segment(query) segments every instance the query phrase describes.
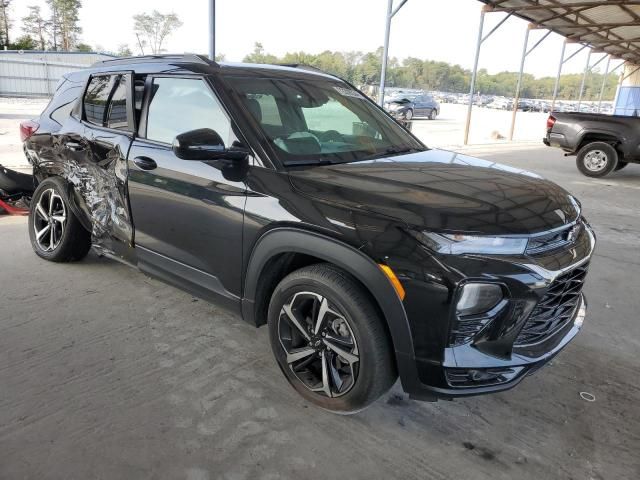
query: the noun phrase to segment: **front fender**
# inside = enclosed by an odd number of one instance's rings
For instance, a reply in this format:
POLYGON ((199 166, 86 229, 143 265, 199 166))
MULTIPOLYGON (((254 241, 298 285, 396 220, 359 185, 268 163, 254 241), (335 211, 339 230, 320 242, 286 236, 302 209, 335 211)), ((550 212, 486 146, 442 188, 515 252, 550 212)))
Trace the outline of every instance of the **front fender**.
POLYGON ((250 323, 256 324, 255 313, 255 300, 259 279, 268 261, 276 255, 284 253, 300 253, 313 256, 335 265, 350 273, 366 287, 378 304, 386 321, 392 340, 401 381, 405 387, 416 382, 417 374, 415 366, 412 336, 404 306, 387 277, 373 260, 360 251, 343 242, 321 234, 297 228, 281 227, 269 231, 259 238, 251 254, 245 277, 242 311, 243 318, 250 323))

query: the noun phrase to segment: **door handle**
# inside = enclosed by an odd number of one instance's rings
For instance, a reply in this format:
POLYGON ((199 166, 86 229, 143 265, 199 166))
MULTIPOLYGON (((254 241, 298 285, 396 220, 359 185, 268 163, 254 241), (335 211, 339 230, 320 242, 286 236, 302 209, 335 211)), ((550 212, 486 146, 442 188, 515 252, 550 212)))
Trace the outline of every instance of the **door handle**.
POLYGON ((157 163, 152 159, 147 157, 141 156, 137 157, 135 157, 133 161, 137 166, 143 170, 152 170, 156 168, 157 168, 157 163))
POLYGON ((68 149, 72 151, 79 151, 84 150, 84 149, 83 145, 77 142, 70 141, 65 143, 65 147, 68 149))

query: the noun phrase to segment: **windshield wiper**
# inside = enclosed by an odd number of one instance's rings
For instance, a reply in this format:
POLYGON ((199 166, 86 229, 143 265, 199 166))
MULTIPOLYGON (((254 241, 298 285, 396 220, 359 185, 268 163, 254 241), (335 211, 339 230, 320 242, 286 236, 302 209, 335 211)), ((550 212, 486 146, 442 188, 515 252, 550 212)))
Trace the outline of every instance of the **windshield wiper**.
POLYGON ((289 167, 304 166, 315 166, 332 165, 338 163, 327 159, 312 159, 310 160, 306 160, 287 162, 286 161, 285 166, 289 167))
POLYGON ((369 160, 384 157, 390 155, 397 155, 409 153, 423 151, 413 147, 390 147, 381 152, 361 158, 360 160, 369 160))

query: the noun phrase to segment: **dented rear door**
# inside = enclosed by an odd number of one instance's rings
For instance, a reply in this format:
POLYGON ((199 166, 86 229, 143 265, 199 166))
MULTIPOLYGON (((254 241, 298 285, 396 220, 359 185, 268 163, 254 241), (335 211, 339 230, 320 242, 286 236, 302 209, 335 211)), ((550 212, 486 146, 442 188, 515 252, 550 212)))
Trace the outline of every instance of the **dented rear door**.
POLYGON ((86 227, 91 229, 93 246, 129 261, 134 261, 133 236, 126 185, 127 181, 127 154, 130 147, 135 129, 132 102, 133 97, 132 72, 110 72, 106 74, 95 74, 90 77, 82 98, 72 116, 55 136, 59 172, 73 187, 72 191, 86 227))

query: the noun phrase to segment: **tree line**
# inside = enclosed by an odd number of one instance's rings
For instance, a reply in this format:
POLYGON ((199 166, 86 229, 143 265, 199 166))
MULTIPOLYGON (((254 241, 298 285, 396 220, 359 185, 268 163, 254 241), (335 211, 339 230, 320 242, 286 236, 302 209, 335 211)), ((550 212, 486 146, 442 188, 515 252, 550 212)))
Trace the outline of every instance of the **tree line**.
MULTIPOLYGON (((14 0, 0 0, 0 48, 21 50, 92 51, 92 47, 80 41, 79 12, 82 6, 81 0, 46 0, 48 11, 44 13, 39 5, 28 6, 29 14, 21 19, 23 35, 14 40, 10 34, 13 23, 9 7, 14 0)), ((244 62, 275 64, 306 64, 339 76, 358 86, 378 84, 381 70, 382 47, 372 52, 351 51, 347 52, 326 51, 316 54, 301 52, 289 52, 280 57, 266 52, 262 44, 257 42, 252 52, 244 57, 244 62)), ((388 63, 387 82, 389 86, 447 92, 468 92, 470 88, 471 71, 460 66, 444 62, 409 57, 400 61, 396 58, 390 58, 388 63)), ((149 53, 156 54, 164 52, 165 40, 183 24, 176 14, 155 11, 133 15, 134 31, 137 37, 136 52, 142 54, 149 53)), ((478 71, 476 92, 489 95, 514 96, 518 75, 515 71, 489 74, 485 68, 478 71)), ((548 98, 552 96, 555 82, 555 77, 537 78, 530 74, 524 74, 521 94, 522 98, 548 98)), ((558 95, 559 99, 573 99, 578 97, 582 78, 582 74, 566 74, 561 76, 558 95)), ((583 96, 584 100, 594 100, 598 98, 604 75, 597 71, 588 75, 583 96)), ((605 83, 604 98, 613 99, 617 90, 618 74, 608 74, 605 83)), ((133 55, 132 48, 122 43, 113 54, 124 56, 133 55)), ((94 50, 101 51, 105 49, 96 46, 94 50)))
POLYGON ((82 31, 79 25, 79 11, 81 7, 81 0, 45 0, 49 11, 46 15, 39 5, 28 6, 29 14, 21 19, 23 35, 14 39, 10 33, 14 23, 10 8, 14 0, 0 0, 0 49, 15 49, 20 50, 43 49, 70 51, 77 43, 78 36, 82 31))
MULTIPOLYGON (((80 41, 81 29, 79 15, 82 4, 82 0, 46 0, 47 11, 43 11, 41 5, 28 5, 28 15, 21 18, 22 35, 16 38, 12 37, 12 28, 15 22, 11 14, 11 6, 14 0, 0 0, 0 49, 23 50, 76 51, 105 51, 100 46, 93 47, 80 41)), ((182 22, 175 13, 162 13, 155 10, 150 13, 133 14, 134 28, 137 38, 137 47, 140 54, 149 53, 156 54, 164 52, 165 39, 181 26, 182 22)), ((120 44, 116 52, 104 52, 124 56, 132 56, 132 49, 126 44, 120 44)))
MULTIPOLYGON (((336 75, 358 86, 379 84, 381 67, 382 47, 373 52, 339 52, 327 51, 317 54, 302 52, 287 53, 280 57, 267 53, 261 43, 256 43, 252 52, 244 57, 244 62, 276 64, 306 64, 336 75)), ((387 74, 387 86, 421 89, 432 91, 463 93, 469 93, 472 72, 458 65, 454 65, 444 62, 409 57, 401 61, 396 58, 389 58, 387 74)), ((486 69, 479 69, 475 91, 484 94, 510 97, 514 95, 518 77, 518 72, 488 73, 486 69)), ((537 78, 530 74, 523 74, 521 98, 552 98, 556 77, 545 77, 537 78)), ((558 99, 574 99, 578 97, 583 74, 563 74, 560 79, 558 99)), ((596 100, 599 96, 604 74, 594 71, 587 77, 583 96, 584 100, 596 100)), ((616 73, 606 75, 604 98, 610 100, 614 98, 619 78, 616 73)))

